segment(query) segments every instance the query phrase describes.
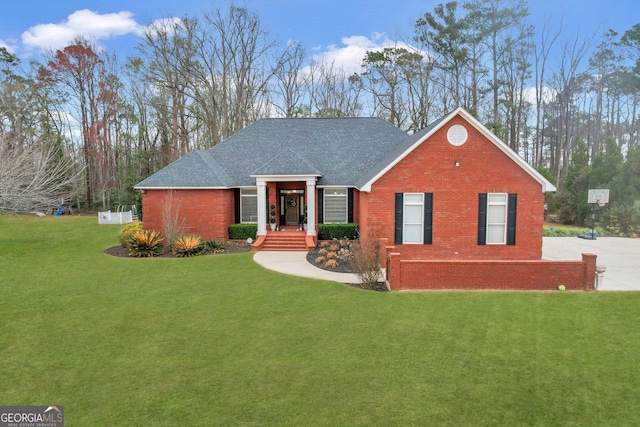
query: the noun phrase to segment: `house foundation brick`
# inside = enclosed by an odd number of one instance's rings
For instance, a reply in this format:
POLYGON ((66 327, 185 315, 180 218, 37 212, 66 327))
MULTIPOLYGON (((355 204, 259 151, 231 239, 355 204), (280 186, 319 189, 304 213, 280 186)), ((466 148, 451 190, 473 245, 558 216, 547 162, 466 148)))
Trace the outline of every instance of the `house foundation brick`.
POLYGON ((145 229, 158 231, 164 233, 164 219, 172 209, 177 213, 177 218, 184 226, 184 233, 195 233, 206 239, 228 239, 228 224, 234 223, 234 199, 233 190, 189 189, 187 190, 145 190, 142 196, 143 223, 145 229))

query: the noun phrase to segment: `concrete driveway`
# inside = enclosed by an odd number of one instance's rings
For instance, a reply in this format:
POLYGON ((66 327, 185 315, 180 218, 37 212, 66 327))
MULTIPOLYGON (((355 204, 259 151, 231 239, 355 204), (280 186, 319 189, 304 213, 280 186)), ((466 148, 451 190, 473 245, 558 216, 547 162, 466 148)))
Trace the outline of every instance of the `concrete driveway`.
POLYGON ((606 267, 604 279, 598 290, 603 291, 640 291, 640 239, 609 237, 599 237, 595 240, 587 240, 574 237, 544 237, 543 242, 543 259, 550 260, 581 260, 581 253, 591 253, 597 255, 596 265, 606 267))

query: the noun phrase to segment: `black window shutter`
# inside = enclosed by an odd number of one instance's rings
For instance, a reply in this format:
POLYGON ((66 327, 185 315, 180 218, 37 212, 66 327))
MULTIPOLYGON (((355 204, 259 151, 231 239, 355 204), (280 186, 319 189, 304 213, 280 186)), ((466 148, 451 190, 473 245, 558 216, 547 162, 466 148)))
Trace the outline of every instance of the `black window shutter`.
POLYGON ((234 219, 236 224, 238 224, 241 222, 240 201, 240 190, 241 189, 238 188, 234 189, 234 209, 235 217, 234 219))
POLYGON ((515 245, 516 241, 516 225, 517 203, 517 194, 509 194, 508 197, 507 225, 507 245, 515 245))
POLYGON ((317 190, 318 196, 318 224, 323 224, 324 222, 324 216, 323 201, 324 191, 322 188, 318 188, 318 192, 317 190))
POLYGON ((403 193, 395 193, 395 221, 394 244, 403 244, 403 193))
POLYGON ((487 193, 480 193, 479 196, 478 222, 478 245, 486 245, 486 240, 487 208, 487 193))
POLYGON ((432 231, 433 209, 433 193, 424 193, 424 229, 423 244, 432 244, 432 231))
POLYGON ((265 222, 268 223, 270 222, 270 213, 269 194, 269 188, 266 188, 266 208, 265 212, 266 216, 265 218, 265 222))
POLYGON ((348 215, 347 222, 349 223, 353 223, 354 219, 353 218, 353 210, 354 202, 353 197, 354 193, 353 188, 349 188, 348 191, 348 215))

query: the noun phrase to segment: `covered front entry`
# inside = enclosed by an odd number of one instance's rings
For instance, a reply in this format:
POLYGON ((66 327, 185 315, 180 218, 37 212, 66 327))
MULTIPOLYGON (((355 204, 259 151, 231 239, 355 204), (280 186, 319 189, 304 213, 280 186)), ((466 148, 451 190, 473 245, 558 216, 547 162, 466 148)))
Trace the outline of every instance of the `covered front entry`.
POLYGON ((279 224, 289 226, 299 226, 304 222, 305 214, 305 191, 303 187, 302 189, 278 189, 279 195, 280 215, 279 224))
POLYGON ((253 246, 259 248, 264 244, 267 234, 268 224, 272 224, 274 215, 279 229, 284 227, 301 228, 306 222, 306 229, 303 233, 307 247, 314 247, 316 242, 316 181, 320 175, 251 175, 256 178, 258 218, 265 218, 264 222, 258 219, 257 239, 253 246))

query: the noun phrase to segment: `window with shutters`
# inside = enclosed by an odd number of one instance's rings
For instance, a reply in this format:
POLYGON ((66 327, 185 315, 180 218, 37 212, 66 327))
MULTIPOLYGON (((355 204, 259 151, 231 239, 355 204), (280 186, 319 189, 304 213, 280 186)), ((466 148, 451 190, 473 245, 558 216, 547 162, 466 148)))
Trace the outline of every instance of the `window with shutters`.
POLYGON ((421 244, 428 245, 432 244, 433 236, 433 193, 395 193, 395 209, 394 244, 421 244))
POLYGON ((403 243, 408 244, 423 244, 424 222, 424 193, 404 193, 403 214, 403 243))
POLYGON ((257 188, 242 188, 240 191, 240 203, 241 219, 241 223, 257 223, 257 188))
POLYGON ((325 223, 348 223, 348 192, 346 188, 324 188, 324 201, 323 199, 324 214, 323 219, 325 223))
POLYGON ((507 226, 507 216, 508 194, 504 193, 487 193, 487 224, 486 244, 506 244, 507 226))

